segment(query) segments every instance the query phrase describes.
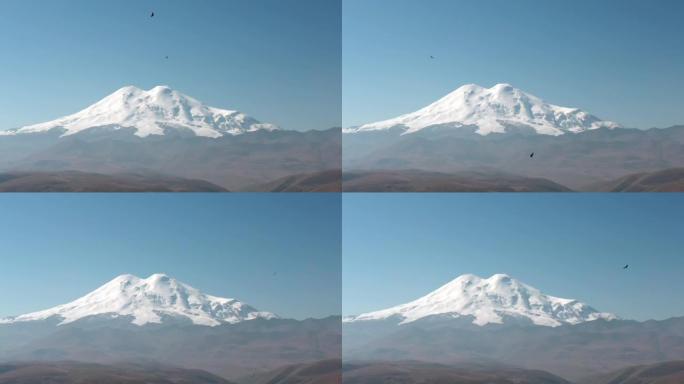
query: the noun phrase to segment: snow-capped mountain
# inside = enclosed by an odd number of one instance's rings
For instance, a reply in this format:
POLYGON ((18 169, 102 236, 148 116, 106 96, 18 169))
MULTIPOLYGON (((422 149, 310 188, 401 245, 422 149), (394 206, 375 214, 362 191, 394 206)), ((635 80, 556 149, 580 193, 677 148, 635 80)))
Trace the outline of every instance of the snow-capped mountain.
POLYGON ((545 295, 537 289, 522 283, 504 274, 496 274, 486 279, 470 274, 462 275, 431 293, 414 301, 387 309, 345 318, 343 321, 349 323, 398 318, 401 324, 405 324, 434 315, 444 315, 456 318, 467 316, 473 316, 473 324, 481 326, 488 324, 502 324, 509 318, 528 320, 537 325, 552 327, 568 324, 574 324, 601 319, 612 320, 617 318, 612 314, 599 312, 586 304, 570 299, 566 299, 545 295))
POLYGON ((65 129, 64 135, 71 135, 94 127, 133 128, 136 136, 145 137, 152 135, 163 135, 165 129, 188 129, 198 136, 215 138, 227 135, 234 135, 261 130, 277 130, 276 125, 261 123, 255 119, 237 111, 220 109, 204 105, 199 101, 165 86, 158 86, 146 91, 133 86, 125 86, 101 100, 77 113, 51 121, 2 132, 3 135, 13 135, 27 133, 45 132, 55 128, 65 129))
POLYGON ((278 317, 272 313, 259 311, 252 307, 235 299, 223 298, 205 294, 164 274, 154 274, 145 279, 130 275, 120 275, 89 294, 69 303, 45 310, 0 320, 0 324, 44 320, 54 317, 61 319, 61 324, 67 324, 90 316, 103 315, 113 317, 132 316, 131 324, 142 325, 153 323, 162 323, 165 317, 190 319, 196 325, 213 326, 227 323, 232 324, 259 318, 270 319, 278 317))
POLYGON ((387 120, 344 129, 344 133, 353 133, 384 130, 399 127, 405 130, 402 134, 410 134, 431 126, 448 125, 455 127, 477 126, 476 133, 483 135, 506 132, 507 127, 521 127, 532 128, 538 134, 558 136, 568 132, 575 133, 604 127, 613 129, 620 126, 616 123, 602 120, 582 110, 549 104, 537 97, 506 84, 498 84, 490 88, 485 88, 472 83, 459 88, 435 102, 415 112, 387 120))

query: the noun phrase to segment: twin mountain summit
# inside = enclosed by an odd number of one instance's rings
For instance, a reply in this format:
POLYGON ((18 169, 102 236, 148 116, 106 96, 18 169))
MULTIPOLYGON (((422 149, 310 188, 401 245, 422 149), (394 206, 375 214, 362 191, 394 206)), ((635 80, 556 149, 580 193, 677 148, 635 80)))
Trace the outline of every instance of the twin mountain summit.
POLYGON ((132 86, 126 86, 79 112, 48 122, 7 130, 0 133, 0 163, 5 165, 4 171, 20 175, 43 173, 48 178, 56 172, 80 172, 86 175, 64 175, 84 184, 100 182, 99 176, 106 175, 114 177, 113 182, 143 188, 158 185, 171 185, 170 190, 244 190, 257 191, 275 189, 289 178, 323 173, 323 178, 314 185, 304 187, 313 191, 339 189, 339 173, 341 157, 341 140, 338 129, 327 127, 306 132, 279 129, 275 125, 261 122, 241 112, 211 107, 166 86, 158 86, 146 91, 132 86), (332 170, 337 170, 336 177, 326 174, 332 170), (145 176, 133 179, 137 175, 145 176))
MULTIPOLYGON (((71 302, 48 309, 12 317, 0 318, 0 324, 16 324, 28 322, 58 320, 57 326, 73 323, 93 317, 100 317, 104 319, 124 319, 134 325, 163 324, 165 320, 173 322, 181 320, 194 325, 211 327, 259 319, 263 320, 280 319, 276 314, 259 310, 237 299, 208 295, 163 273, 158 273, 145 278, 129 275, 121 275, 82 297, 71 302)), ((401 324, 411 323, 430 316, 471 317, 474 325, 501 324, 507 319, 542 326, 556 327, 565 324, 574 324, 601 319, 608 320, 618 319, 615 315, 600 312, 579 301, 550 296, 505 274, 497 274, 487 279, 466 273, 426 296, 406 304, 384 310, 343 318, 345 323, 395 319, 401 324)))
POLYGON ((632 365, 671 360, 681 356, 683 318, 642 322, 621 319, 616 315, 598 310, 581 301, 551 296, 508 275, 498 274, 485 278, 469 274, 460 276, 420 298, 389 308, 342 318, 334 315, 318 319, 287 319, 236 299, 210 295, 164 274, 155 274, 145 278, 123 274, 75 301, 36 312, 0 319, 0 357, 5 361, 76 361, 100 364, 116 364, 122 361, 161 361, 174 366, 200 370, 238 382, 261 382, 242 379, 259 372, 269 377, 287 372, 318 372, 326 376, 339 371, 339 367, 329 362, 339 358, 340 340, 345 363, 344 371, 365 383, 393 374, 395 369, 438 376, 469 372, 476 376, 488 377, 525 378, 531 383, 566 383, 594 375, 600 375, 632 365))
POLYGON ((58 173, 84 184, 106 175, 123 185, 139 183, 144 177, 132 180, 130 175, 144 175, 150 184, 165 184, 172 190, 289 191, 378 191, 487 190, 510 191, 626 190, 645 191, 678 190, 684 158, 684 127, 631 129, 595 116, 584 110, 553 105, 508 84, 498 84, 490 88, 469 84, 459 88, 431 104, 414 112, 383 121, 344 128, 327 127, 303 132, 263 122, 238 111, 211 107, 166 86, 158 86, 146 91, 128 85, 79 112, 51 121, 0 131, 0 171, 16 175, 16 189, 27 175, 42 175, 48 179, 58 173))

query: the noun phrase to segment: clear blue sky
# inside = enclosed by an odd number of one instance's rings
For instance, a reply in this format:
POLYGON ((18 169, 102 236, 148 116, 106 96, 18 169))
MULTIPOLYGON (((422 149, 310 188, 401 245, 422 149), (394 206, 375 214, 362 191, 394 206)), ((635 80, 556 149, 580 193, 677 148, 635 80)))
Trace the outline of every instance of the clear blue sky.
POLYGON ((341 198, 338 194, 53 194, 1 194, 0 199, 0 238, 2 262, 0 266, 0 317, 44 309, 73 300, 91 291, 120 274, 130 273, 144 278, 156 272, 166 273, 209 294, 239 299, 258 308, 291 318, 323 317, 340 313, 341 297, 341 198))
POLYGON ((421 108, 467 82, 489 87, 497 83, 506 82, 555 104, 582 108, 604 119, 616 121, 626 126, 639 128, 664 127, 684 123, 684 29, 682 25, 684 2, 677 0, 515 0, 343 0, 343 125, 348 126, 389 118, 421 108))
POLYGON ((498 273, 506 273, 551 295, 582 300, 600 310, 616 313, 622 317, 642 320, 684 316, 684 286, 681 282, 684 274, 684 251, 682 244, 684 209, 684 194, 346 194, 343 198, 343 314, 348 315, 380 309, 410 301, 430 292, 461 274, 472 273, 485 277, 498 273), (630 264, 628 271, 621 268, 626 264, 630 264))
POLYGON ((240 110, 262 121, 274 123, 286 129, 327 129, 341 124, 341 6, 339 0, 162 0, 112 1, 72 0, 66 1, 2 0, 0 7, 0 130, 49 120, 79 111, 126 84, 147 89, 162 83, 213 106, 240 110), (152 10, 157 14, 152 20, 149 15, 152 10))

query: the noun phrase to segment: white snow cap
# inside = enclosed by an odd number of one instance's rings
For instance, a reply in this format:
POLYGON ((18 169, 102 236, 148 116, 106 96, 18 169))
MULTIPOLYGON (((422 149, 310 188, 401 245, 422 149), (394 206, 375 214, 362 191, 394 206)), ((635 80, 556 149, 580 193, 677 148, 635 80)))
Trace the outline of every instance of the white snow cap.
POLYGON ((163 322, 162 316, 178 317, 191 320, 194 324, 206 326, 215 326, 226 323, 232 324, 259 318, 270 319, 278 317, 272 313, 258 311, 254 308, 235 299, 224 298, 207 295, 164 274, 154 274, 145 279, 130 275, 119 276, 92 292, 72 302, 42 311, 4 319, 0 319, 0 324, 42 320, 55 316, 62 319, 60 324, 67 324, 89 316, 100 315, 108 315, 112 317, 133 316, 132 323, 138 325, 163 322))
POLYGON ((535 325, 554 327, 566 324, 574 324, 601 319, 612 320, 618 318, 612 314, 599 312, 587 305, 578 301, 545 295, 537 289, 522 283, 504 274, 496 274, 486 279, 470 274, 462 275, 431 293, 414 301, 387 309, 345 318, 344 322, 355 322, 387 319, 397 315, 401 320, 400 324, 406 324, 433 315, 449 315, 455 318, 466 316, 474 316, 473 324, 481 326, 488 324, 504 324, 504 316, 522 319, 530 319, 535 325))
POLYGON ((568 132, 576 133, 599 128, 614 128, 621 127, 616 123, 602 120, 579 109, 563 107, 549 104, 537 97, 522 91, 508 84, 498 84, 488 89, 475 84, 468 84, 459 88, 435 102, 415 112, 403 115, 392 119, 345 129, 346 133, 383 130, 399 126, 405 127, 404 135, 413 133, 427 127, 442 124, 452 124, 458 127, 470 125, 479 127, 476 132, 481 135, 505 132, 506 125, 531 127, 539 134, 558 136, 568 132))
POLYGON ((264 124, 240 112, 209 107, 199 101, 165 86, 157 86, 147 91, 131 86, 125 86, 96 103, 77 113, 44 123, 26 126, 10 131, 6 131, 5 134, 14 134, 44 132, 54 128, 65 128, 65 135, 71 135, 93 127, 112 126, 136 129, 135 135, 142 137, 164 134, 164 127, 189 129, 199 136, 215 138, 225 135, 234 135, 261 130, 275 130, 279 128, 272 124, 264 124))

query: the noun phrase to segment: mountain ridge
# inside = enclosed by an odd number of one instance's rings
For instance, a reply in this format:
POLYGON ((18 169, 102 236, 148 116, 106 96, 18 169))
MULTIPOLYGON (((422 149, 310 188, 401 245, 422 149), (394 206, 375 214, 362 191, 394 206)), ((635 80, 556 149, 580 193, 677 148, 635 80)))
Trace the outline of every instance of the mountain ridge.
POLYGON ((572 325, 568 323, 558 327, 532 326, 521 324, 479 326, 451 321, 418 321, 401 326, 390 322, 365 322, 345 323, 343 350, 345 358, 369 361, 379 361, 418 360, 444 364, 485 360, 527 368, 544 370, 574 382, 628 367, 684 358, 684 317, 675 317, 660 321, 608 320, 601 319, 572 325))
POLYGON ((601 185, 634 173, 655 172, 684 166, 684 126, 676 126, 664 129, 643 130, 628 128, 613 129, 601 128, 574 134, 566 134, 558 136, 540 135, 512 131, 505 134, 478 135, 471 129, 450 129, 446 126, 439 126, 424 129, 415 133, 402 135, 400 129, 343 135, 343 168, 345 172, 390 170, 399 171, 412 169, 453 174, 482 170, 491 170, 528 177, 548 179, 573 190, 590 191, 600 191, 601 185))

